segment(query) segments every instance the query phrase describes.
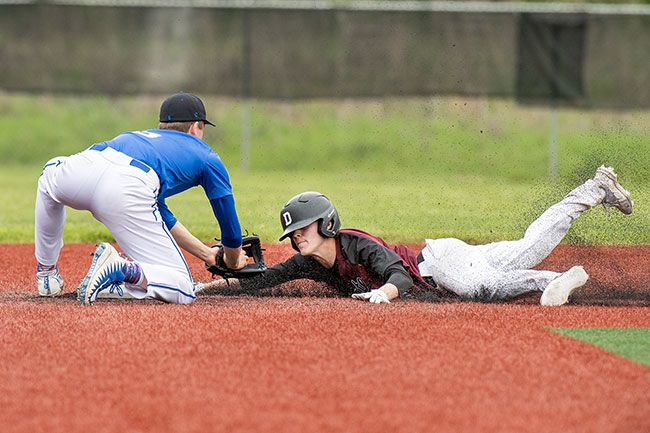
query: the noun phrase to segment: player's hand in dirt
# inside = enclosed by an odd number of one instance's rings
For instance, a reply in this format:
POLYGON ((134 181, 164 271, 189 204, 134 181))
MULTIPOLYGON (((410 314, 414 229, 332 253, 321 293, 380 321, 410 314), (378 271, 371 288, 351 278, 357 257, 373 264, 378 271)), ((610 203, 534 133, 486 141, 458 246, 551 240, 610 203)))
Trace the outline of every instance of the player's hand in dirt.
POLYGON ((369 292, 354 294, 353 293, 351 298, 361 300, 366 300, 372 303, 378 304, 383 303, 390 303, 388 296, 384 291, 378 289, 374 289, 369 292))

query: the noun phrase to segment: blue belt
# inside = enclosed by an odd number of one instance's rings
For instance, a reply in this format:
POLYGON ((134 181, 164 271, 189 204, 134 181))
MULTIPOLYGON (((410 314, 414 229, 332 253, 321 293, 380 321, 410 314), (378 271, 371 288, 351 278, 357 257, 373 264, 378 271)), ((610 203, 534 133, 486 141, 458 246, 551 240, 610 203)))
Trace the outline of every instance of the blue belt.
MULTIPOLYGON (((151 168, 145 164, 136 159, 132 158, 130 165, 139 169, 147 173, 151 170, 151 168)), ((101 143, 99 144, 94 144, 94 145, 90 147, 90 150, 102 151, 109 147, 104 143, 101 143)))

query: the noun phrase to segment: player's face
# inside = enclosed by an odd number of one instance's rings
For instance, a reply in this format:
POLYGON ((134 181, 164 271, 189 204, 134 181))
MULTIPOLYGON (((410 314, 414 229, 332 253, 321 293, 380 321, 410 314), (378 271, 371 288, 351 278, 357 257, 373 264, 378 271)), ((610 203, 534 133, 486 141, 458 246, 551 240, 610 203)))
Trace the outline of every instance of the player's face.
POLYGON ((303 228, 294 231, 291 236, 301 255, 306 256, 310 256, 315 255, 319 252, 322 245, 326 238, 318 233, 318 225, 319 221, 316 221, 303 228))

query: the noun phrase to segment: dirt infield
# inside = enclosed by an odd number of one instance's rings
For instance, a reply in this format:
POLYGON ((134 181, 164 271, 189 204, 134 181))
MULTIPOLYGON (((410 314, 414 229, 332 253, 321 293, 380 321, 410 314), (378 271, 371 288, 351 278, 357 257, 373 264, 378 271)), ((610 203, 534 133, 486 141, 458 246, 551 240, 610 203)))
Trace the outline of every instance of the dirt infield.
MULTIPOLYGON (((575 265, 583 265, 590 276, 586 285, 575 292, 571 299, 571 304, 579 305, 626 306, 650 306, 650 246, 576 246, 560 245, 538 268, 556 271, 564 271, 575 265)), ((6 271, 0 274, 0 294, 13 294, 20 298, 22 294, 32 294, 35 263, 32 244, 10 245, 0 245, 0 264, 5 264, 6 271)), ((66 280, 67 292, 72 292, 87 270, 95 246, 86 244, 73 244, 64 246, 59 263, 59 267, 66 280)), ((289 244, 266 246, 265 256, 268 264, 275 264, 289 257, 294 253, 289 244)), ((312 284, 293 284, 286 290, 276 291, 282 294, 302 295, 323 294, 312 284)), ((206 281, 210 279, 200 262, 192 257, 187 257, 190 270, 197 281, 206 281)), ((533 293, 507 303, 537 304, 540 294, 533 293)), ((422 245, 411 245, 412 250, 417 251, 422 245)))
MULTIPOLYGON (((575 293, 570 305, 552 309, 537 306, 539 295, 530 295, 506 304, 398 302, 377 306, 348 299, 299 298, 203 297, 189 307, 151 302, 98 301, 93 307, 80 307, 71 294, 52 301, 35 297, 33 245, 0 245, 0 386, 0 429, 4 432, 63 431, 147 431, 202 432, 208 431, 303 432, 428 431, 447 432, 633 432, 650 431, 650 368, 549 331, 556 327, 650 327, 650 247, 560 247, 541 266, 560 271, 581 263, 592 277, 586 286, 575 293)), ((70 293, 86 271, 93 245, 66 245, 59 263, 70 293)), ((292 253, 286 246, 274 246, 266 254, 272 264, 292 253)), ((197 279, 206 279, 200 263, 191 259, 190 266, 197 279)), ((308 286, 297 286, 291 293, 299 295, 308 286)))

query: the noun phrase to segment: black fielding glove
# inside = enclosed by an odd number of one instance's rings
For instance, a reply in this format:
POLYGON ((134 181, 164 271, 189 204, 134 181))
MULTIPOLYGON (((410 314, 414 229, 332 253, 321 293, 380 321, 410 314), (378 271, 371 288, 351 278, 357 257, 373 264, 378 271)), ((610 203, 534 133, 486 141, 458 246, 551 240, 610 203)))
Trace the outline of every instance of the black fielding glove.
POLYGON ((261 246, 260 238, 255 234, 247 235, 242 238, 242 248, 249 258, 253 258, 253 263, 248 264, 240 269, 234 269, 228 268, 225 262, 223 246, 220 243, 214 246, 219 248, 216 257, 216 264, 211 266, 206 265, 206 269, 211 273, 225 278, 237 278, 237 279, 254 277, 264 272, 267 268, 264 261, 263 253, 264 249, 261 246))

